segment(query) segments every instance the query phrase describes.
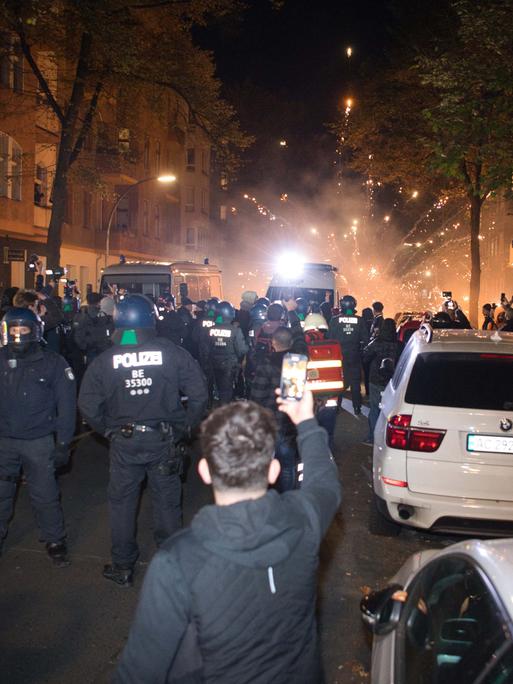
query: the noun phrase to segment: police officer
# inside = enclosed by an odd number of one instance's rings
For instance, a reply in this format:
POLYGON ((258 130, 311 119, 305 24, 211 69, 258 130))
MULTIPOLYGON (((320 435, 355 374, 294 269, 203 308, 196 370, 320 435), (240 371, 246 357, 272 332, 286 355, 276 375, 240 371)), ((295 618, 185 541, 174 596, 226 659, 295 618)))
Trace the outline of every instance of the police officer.
POLYGON ((96 358, 86 371, 79 395, 79 407, 85 419, 96 431, 110 438, 110 477, 108 493, 112 539, 112 563, 104 567, 103 576, 122 586, 130 586, 138 553, 136 538, 136 517, 141 486, 146 476, 152 497, 155 541, 159 545, 181 526, 181 460, 174 446, 203 418, 207 396, 205 382, 199 366, 185 350, 166 339, 156 336, 156 306, 144 295, 132 294, 117 303, 114 313, 114 346, 96 358), (180 392, 188 396, 187 411, 181 405, 180 392))
POLYGON ((329 326, 328 337, 336 340, 340 343, 343 357, 344 382, 351 387, 352 402, 355 415, 360 415, 362 402, 361 393, 361 376, 362 370, 361 353, 363 348, 369 341, 368 331, 360 316, 356 316, 356 299, 350 295, 345 295, 340 301, 340 314, 332 318, 329 326))
POLYGON ((21 469, 24 473, 32 506, 48 554, 58 566, 68 565, 64 522, 59 490, 55 475, 56 468, 67 463, 70 443, 74 433, 76 413, 76 388, 73 372, 63 357, 42 347, 43 325, 39 316, 28 308, 14 307, 3 316, 1 336, 3 346, 0 352, 0 499, 0 551, 7 531, 21 469))
POLYGON ((220 403, 225 404, 233 400, 234 392, 234 384, 240 364, 248 351, 248 347, 243 334, 239 327, 232 325, 235 318, 235 309, 229 302, 223 301, 218 305, 216 323, 208 330, 208 334, 202 338, 200 354, 203 366, 212 369, 220 403))
POLYGON ((86 297, 87 306, 81 308, 74 318, 73 323, 74 340, 77 346, 84 354, 86 365, 88 365, 101 353, 111 346, 112 322, 112 318, 104 313, 100 308, 100 304, 102 297, 99 293, 93 292, 89 292, 86 297))

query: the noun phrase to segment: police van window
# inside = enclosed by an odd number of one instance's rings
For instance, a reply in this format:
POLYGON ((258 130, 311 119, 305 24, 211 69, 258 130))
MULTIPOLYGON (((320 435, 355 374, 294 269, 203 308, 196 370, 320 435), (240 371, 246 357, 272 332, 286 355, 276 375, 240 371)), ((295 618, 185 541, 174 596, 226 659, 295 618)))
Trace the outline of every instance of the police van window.
MULTIPOLYGON (((396 684, 433 684, 453 684, 457 682, 506 682, 510 679, 488 678, 492 667, 497 676, 504 670, 496 667, 502 656, 511 649, 512 639, 506 616, 487 579, 471 561, 455 554, 434 561, 422 569, 408 588, 408 596, 396 633, 396 684)), ((507 662, 503 662, 502 666, 508 668, 507 662)))
POLYGON ((198 295, 197 300, 206 300, 210 298, 211 294, 211 284, 209 276, 200 275, 198 278, 198 295))
POLYGON ((304 298, 310 303, 315 303, 320 304, 326 301, 330 302, 333 307, 334 300, 334 294, 333 290, 306 288, 293 288, 277 287, 276 286, 268 288, 267 297, 272 301, 281 301, 284 295, 292 293, 294 299, 300 298, 304 298))
POLYGON ((196 302, 200 299, 199 295, 198 276, 186 274, 186 281, 188 288, 188 296, 192 301, 196 302))
POLYGON ((135 293, 142 294, 156 298, 170 292, 171 282, 170 275, 165 274, 151 275, 140 274, 134 275, 125 274, 123 275, 103 275, 101 283, 101 292, 104 294, 114 291, 124 290, 130 293, 135 293))

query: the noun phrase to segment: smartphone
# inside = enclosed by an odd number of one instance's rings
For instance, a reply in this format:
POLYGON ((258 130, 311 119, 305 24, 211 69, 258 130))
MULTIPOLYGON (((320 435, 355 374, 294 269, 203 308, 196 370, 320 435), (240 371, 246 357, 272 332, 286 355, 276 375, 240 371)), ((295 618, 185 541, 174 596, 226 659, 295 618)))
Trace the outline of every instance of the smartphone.
POLYGON ((442 294, 443 297, 447 299, 452 299, 452 291, 443 291, 442 294))
POLYGON ((281 379, 280 384, 281 396, 284 400, 297 401, 302 399, 305 389, 307 374, 308 357, 303 354, 286 353, 283 359, 281 379))

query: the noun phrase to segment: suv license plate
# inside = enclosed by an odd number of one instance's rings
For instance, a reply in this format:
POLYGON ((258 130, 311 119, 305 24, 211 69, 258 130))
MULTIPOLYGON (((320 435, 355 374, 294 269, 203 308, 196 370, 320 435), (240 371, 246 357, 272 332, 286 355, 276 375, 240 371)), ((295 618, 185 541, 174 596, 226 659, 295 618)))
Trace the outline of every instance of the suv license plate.
POLYGON ((513 436, 504 436, 504 437, 484 435, 477 435, 469 434, 467 437, 467 451, 476 452, 499 453, 513 453, 513 436))

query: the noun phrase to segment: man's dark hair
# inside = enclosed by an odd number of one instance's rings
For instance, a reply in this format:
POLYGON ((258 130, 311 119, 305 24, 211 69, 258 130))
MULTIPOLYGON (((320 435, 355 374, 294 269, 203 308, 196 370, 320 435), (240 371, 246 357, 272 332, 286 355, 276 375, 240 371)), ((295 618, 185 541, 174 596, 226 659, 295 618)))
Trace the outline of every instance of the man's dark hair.
POLYGON ((282 351, 290 349, 292 345, 293 339, 291 330, 285 327, 280 326, 276 330, 272 336, 272 343, 274 348, 278 351, 282 351))
POLYGON ((383 312, 384 306, 382 302, 378 301, 377 301, 372 304, 372 308, 375 312, 380 313, 382 313, 383 312))
POLYGON ((269 465, 274 455, 276 431, 276 422, 272 412, 251 401, 237 401, 221 407, 213 411, 201 426, 200 441, 201 451, 208 464, 214 487, 220 491, 232 488, 244 490, 255 490, 267 487, 269 465))
POLYGON ((25 290, 21 289, 15 294, 13 298, 13 305, 16 307, 25 308, 29 308, 38 302, 39 298, 35 291, 31 290, 25 290))
POLYGON ((485 304, 484 304, 482 308, 485 310, 489 311, 487 312, 489 313, 491 312, 492 308, 491 304, 487 303, 485 304))
POLYGON ((101 301, 102 297, 99 293, 95 292, 88 292, 86 296, 86 301, 88 305, 93 306, 99 305, 100 301, 101 301))

